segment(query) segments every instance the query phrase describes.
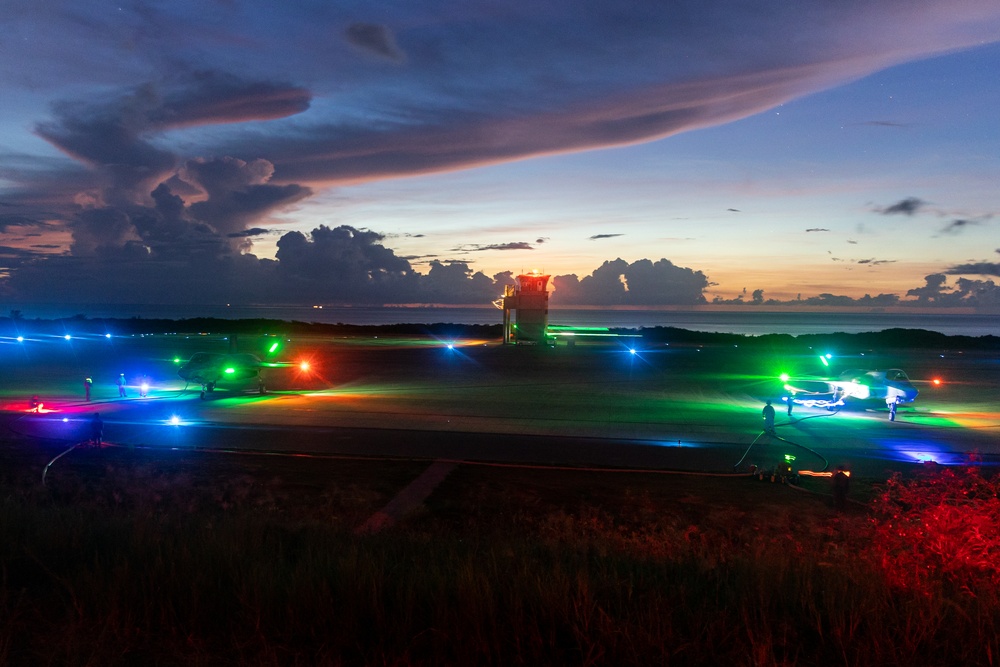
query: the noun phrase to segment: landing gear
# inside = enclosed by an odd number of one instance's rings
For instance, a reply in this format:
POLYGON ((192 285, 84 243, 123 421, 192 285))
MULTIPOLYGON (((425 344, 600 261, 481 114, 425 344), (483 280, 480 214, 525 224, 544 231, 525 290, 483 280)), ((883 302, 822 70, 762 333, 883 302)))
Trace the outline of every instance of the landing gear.
POLYGON ((203 401, 206 397, 206 392, 213 392, 215 388, 215 382, 210 382, 203 385, 200 395, 200 397, 203 401))

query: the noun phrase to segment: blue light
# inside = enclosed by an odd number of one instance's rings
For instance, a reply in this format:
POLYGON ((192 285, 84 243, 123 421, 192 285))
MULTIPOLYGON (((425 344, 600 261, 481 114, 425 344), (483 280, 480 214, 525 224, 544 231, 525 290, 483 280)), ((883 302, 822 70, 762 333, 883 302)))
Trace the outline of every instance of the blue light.
POLYGON ((181 421, 179 417, 177 415, 173 415, 169 420, 168 424, 175 426, 176 426, 180 425, 181 421))
POLYGON ((635 355, 636 353, 636 349, 634 348, 630 348, 629 351, 631 355, 635 355))
POLYGON ((64 334, 64 339, 68 341, 71 340, 71 335, 67 334, 65 336, 64 334))
POLYGON ((17 341, 17 342, 21 343, 24 341, 24 337, 19 335, 16 339, 17 341))
POLYGON ((105 338, 110 339, 112 337, 110 333, 106 333, 105 338))

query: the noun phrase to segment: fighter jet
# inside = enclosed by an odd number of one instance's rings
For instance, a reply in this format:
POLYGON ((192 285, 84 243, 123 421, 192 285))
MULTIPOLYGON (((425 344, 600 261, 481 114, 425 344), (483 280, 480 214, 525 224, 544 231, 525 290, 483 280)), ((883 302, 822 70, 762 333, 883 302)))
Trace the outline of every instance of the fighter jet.
POLYGON ((231 353, 227 354, 199 352, 194 354, 189 361, 178 369, 178 375, 186 381, 199 383, 202 387, 200 398, 204 399, 206 392, 213 392, 219 382, 243 382, 256 378, 259 393, 264 394, 266 390, 261 374, 262 361, 251 353, 231 353))
POLYGON ((862 369, 851 369, 841 373, 836 380, 789 379, 783 376, 785 383, 784 387, 788 395, 786 399, 805 406, 833 408, 845 405, 847 401, 856 402, 878 401, 884 403, 890 411, 890 420, 894 419, 896 405, 913 402, 919 393, 913 385, 904 371, 900 369, 868 370, 862 369))

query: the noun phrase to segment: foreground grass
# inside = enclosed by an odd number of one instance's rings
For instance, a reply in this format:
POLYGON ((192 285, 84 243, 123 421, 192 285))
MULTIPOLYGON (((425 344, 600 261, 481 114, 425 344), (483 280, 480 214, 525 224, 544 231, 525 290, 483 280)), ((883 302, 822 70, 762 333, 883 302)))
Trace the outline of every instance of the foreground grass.
POLYGON ((995 664, 1000 604, 992 582, 967 573, 961 587, 928 571, 913 573, 932 585, 909 588, 886 574, 893 555, 871 549, 878 526, 863 508, 837 515, 825 499, 764 482, 734 479, 458 468, 410 519, 383 534, 356 534, 355 530, 424 468, 417 462, 240 459, 164 452, 76 451, 54 466, 44 488, 39 474, 53 452, 27 450, 22 443, 3 446, 0 479, 0 663, 46 665, 624 664, 843 665, 995 664))

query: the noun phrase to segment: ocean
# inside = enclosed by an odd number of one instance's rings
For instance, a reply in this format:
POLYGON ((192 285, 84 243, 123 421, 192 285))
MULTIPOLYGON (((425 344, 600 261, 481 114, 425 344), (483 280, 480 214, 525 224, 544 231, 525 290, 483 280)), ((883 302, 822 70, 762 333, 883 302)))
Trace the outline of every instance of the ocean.
MULTIPOLYGON (((794 335, 836 333, 859 333, 896 328, 929 330, 948 335, 980 336, 989 335, 1000 336, 1000 315, 911 312, 882 312, 768 311, 749 306, 732 310, 702 309, 678 310, 630 310, 550 308, 549 319, 551 324, 570 326, 598 326, 637 329, 662 326, 695 331, 757 335, 780 333, 794 335)), ((55 319, 80 315, 93 319, 109 318, 180 319, 207 317, 227 319, 269 319, 336 324, 379 325, 404 323, 419 324, 449 323, 460 324, 502 324, 502 312, 492 307, 341 307, 261 306, 117 305, 86 304, 69 306, 47 305, 13 305, 8 310, 19 310, 25 319, 55 319)))

